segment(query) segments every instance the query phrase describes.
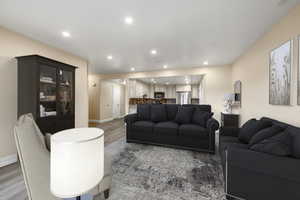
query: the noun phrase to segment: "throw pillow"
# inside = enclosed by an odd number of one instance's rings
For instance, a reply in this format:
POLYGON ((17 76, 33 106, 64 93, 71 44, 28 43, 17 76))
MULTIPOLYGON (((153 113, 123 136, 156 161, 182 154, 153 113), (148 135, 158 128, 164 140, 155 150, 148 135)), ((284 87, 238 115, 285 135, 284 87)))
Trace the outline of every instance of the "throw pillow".
POLYGON ((137 110, 138 120, 141 121, 146 121, 150 120, 150 105, 148 104, 138 104, 137 106, 137 110))
POLYGON ((199 125, 202 127, 206 127, 207 122, 213 115, 213 113, 208 112, 200 110, 201 109, 196 109, 193 114, 192 121, 192 123, 199 125))
POLYGON ((249 143, 251 138, 259 131, 268 127, 272 126, 272 122, 270 121, 262 120, 250 119, 242 126, 239 133, 239 137, 238 137, 240 141, 247 144, 249 143))
POLYGON ((251 146, 260 142, 261 141, 262 141, 275 135, 278 133, 283 131, 283 128, 277 125, 274 125, 272 126, 261 130, 252 137, 249 143, 250 147, 251 146))
POLYGON ((161 104, 157 104, 159 105, 151 105, 151 121, 156 122, 162 122, 167 120, 166 109, 165 110, 165 105, 161 104))
POLYGON ((257 151, 274 155, 281 156, 287 156, 291 155, 292 150, 291 146, 292 141, 291 136, 288 131, 284 131, 274 136, 264 140, 250 147, 251 150, 257 151))
POLYGON ((191 123, 193 113, 194 109, 193 107, 185 107, 181 106, 179 109, 178 113, 176 115, 175 122, 179 123, 180 124, 187 124, 191 123))

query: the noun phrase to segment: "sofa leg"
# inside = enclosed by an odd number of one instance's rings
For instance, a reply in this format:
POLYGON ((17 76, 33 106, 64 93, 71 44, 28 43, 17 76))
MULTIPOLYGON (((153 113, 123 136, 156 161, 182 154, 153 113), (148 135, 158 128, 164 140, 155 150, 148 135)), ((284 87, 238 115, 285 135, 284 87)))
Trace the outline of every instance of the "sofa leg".
POLYGON ((108 199, 109 198, 109 194, 110 190, 108 189, 104 191, 104 195, 105 199, 108 199))

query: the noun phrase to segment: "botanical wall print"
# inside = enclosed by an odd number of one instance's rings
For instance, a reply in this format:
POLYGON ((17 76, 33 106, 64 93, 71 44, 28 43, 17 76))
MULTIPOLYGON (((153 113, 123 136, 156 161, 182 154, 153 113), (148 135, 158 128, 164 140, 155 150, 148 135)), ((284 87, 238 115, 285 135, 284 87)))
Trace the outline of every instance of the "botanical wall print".
POLYGON ((292 45, 292 41, 287 42, 281 46, 273 50, 270 54, 270 64, 269 91, 269 103, 273 105, 290 105, 291 79, 291 65, 292 45))

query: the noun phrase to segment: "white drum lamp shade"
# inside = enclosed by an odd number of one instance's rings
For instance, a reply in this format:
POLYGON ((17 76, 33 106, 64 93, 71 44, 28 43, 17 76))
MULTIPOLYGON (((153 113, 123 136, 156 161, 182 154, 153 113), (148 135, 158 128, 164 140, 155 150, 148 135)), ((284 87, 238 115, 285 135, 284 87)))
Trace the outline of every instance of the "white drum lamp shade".
POLYGON ((76 129, 71 129, 59 132, 55 134, 51 137, 51 162, 50 183, 51 191, 56 197, 63 198, 70 198, 79 196, 86 193, 99 184, 103 177, 104 171, 104 134, 103 130, 96 128, 78 128, 76 129))

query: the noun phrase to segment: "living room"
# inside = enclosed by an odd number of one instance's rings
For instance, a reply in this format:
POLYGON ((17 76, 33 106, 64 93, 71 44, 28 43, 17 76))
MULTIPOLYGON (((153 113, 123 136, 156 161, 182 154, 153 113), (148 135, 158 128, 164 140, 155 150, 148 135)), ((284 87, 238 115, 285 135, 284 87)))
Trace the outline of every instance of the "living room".
POLYGON ((300 199, 300 179, 298 170, 300 166, 300 122, 297 117, 300 112, 300 5, 298 0, 247 1, 243 2, 235 0, 216 2, 206 0, 177 2, 169 1, 140 1, 80 2, 62 1, 40 2, 36 0, 25 2, 2 0, 0 4, 0 66, 1 110, 0 125, 1 134, 0 147, 0 200, 39 199, 162 199, 209 199, 213 200, 234 199, 300 199))

